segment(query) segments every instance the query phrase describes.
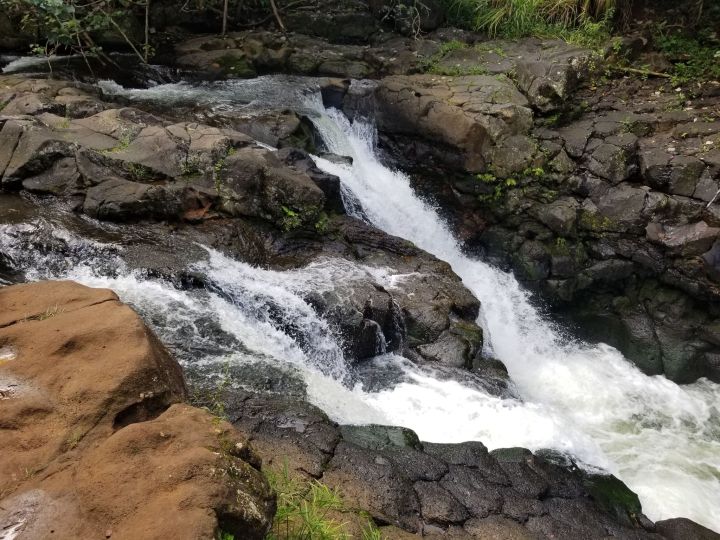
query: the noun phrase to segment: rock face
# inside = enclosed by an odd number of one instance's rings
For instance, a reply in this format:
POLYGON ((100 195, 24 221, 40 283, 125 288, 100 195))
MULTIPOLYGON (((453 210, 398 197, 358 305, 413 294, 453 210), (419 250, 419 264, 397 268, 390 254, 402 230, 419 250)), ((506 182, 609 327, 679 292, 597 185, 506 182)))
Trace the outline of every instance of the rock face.
MULTIPOLYGON (((720 121, 693 121, 694 111, 669 110, 674 98, 650 85, 625 87, 618 81, 611 92, 632 97, 625 99, 578 93, 570 117, 535 118, 530 131, 514 131, 510 126, 526 126, 528 122, 499 124, 504 130, 482 153, 481 161, 475 148, 453 143, 457 162, 440 164, 429 151, 413 154, 407 148, 422 148, 428 138, 436 136, 432 128, 421 124, 434 106, 414 108, 416 122, 407 128, 404 145, 395 143, 397 125, 384 125, 382 117, 392 118, 396 108, 401 123, 406 108, 423 99, 421 89, 393 102, 379 90, 380 127, 386 130, 385 146, 403 165, 415 167, 416 174, 435 177, 422 185, 450 205, 461 237, 512 265, 520 279, 545 294, 561 314, 580 324, 584 337, 615 345, 649 374, 664 374, 675 382, 689 383, 703 376, 720 382, 718 341, 714 335, 720 313, 718 237, 720 216, 715 198, 720 188, 720 171, 715 150, 720 121), (456 171, 476 161, 484 172, 473 177, 456 171), (443 188, 438 188, 436 178, 445 179, 443 188), (627 105, 631 98, 637 107, 630 111, 627 105), (410 164, 416 159, 423 167, 410 164)), ((434 124, 448 130, 438 141, 453 141, 463 122, 447 120, 455 113, 445 111, 434 124)))
MULTIPOLYGON (((340 331, 349 361, 360 361, 386 351, 405 352, 415 360, 439 363, 453 369, 474 370, 484 364, 482 356, 482 331, 475 322, 480 304, 447 265, 408 243, 346 216, 338 178, 320 171, 306 152, 287 147, 273 153, 238 131, 190 122, 171 122, 136 108, 114 108, 66 82, 8 77, 0 96, 16 114, 0 119, 0 183, 5 191, 48 195, 97 220, 136 224, 152 229, 157 241, 180 230, 183 234, 183 245, 172 249, 177 253, 195 252, 196 243, 216 247, 237 259, 253 264, 285 269, 305 265, 322 258, 345 259, 364 266, 408 276, 391 286, 384 285, 367 271, 366 276, 307 298, 321 315, 340 331), (70 95, 97 104, 97 108, 79 108, 71 115, 61 97, 70 95), (26 112, 19 114, 19 103, 26 112)), ((493 384, 508 387, 506 377, 493 378, 493 384)), ((92 226, 82 225, 84 236, 92 226)), ((157 247, 144 248, 156 253, 157 247)))
POLYGON ((245 432, 271 468, 289 464, 292 474, 318 479, 341 492, 348 506, 367 510, 375 520, 389 525, 381 529, 385 538, 404 538, 403 531, 439 538, 509 538, 516 539, 549 538, 564 539, 617 537, 622 538, 664 538, 641 527, 642 522, 652 531, 652 525, 641 513, 637 497, 613 477, 584 475, 575 468, 565 468, 523 449, 506 449, 489 452, 482 443, 442 444, 422 443, 411 430, 382 426, 337 426, 314 406, 284 398, 234 393, 228 399, 228 413, 235 426, 245 432))
POLYGON ((404 137, 414 141, 419 133, 426 142, 420 149, 411 147, 409 158, 421 159, 422 149, 428 148, 435 143, 441 143, 442 147, 436 157, 451 163, 459 160, 466 171, 475 172, 484 170, 491 155, 504 140, 527 132, 531 124, 532 115, 525 97, 508 81, 486 76, 442 77, 427 75, 404 77, 388 77, 380 80, 376 94, 378 128, 388 137, 393 137, 401 146, 405 146, 404 137))
POLYGON ((18 539, 45 538, 212 538, 221 528, 239 538, 263 538, 274 512, 274 498, 259 470, 260 462, 244 438, 229 425, 215 420, 209 413, 183 404, 186 392, 181 369, 135 313, 108 290, 92 289, 70 282, 47 282, 0 288, 0 424, 4 433, 0 441, 0 523, 18 539), (157 519, 170 511, 173 520, 157 519))

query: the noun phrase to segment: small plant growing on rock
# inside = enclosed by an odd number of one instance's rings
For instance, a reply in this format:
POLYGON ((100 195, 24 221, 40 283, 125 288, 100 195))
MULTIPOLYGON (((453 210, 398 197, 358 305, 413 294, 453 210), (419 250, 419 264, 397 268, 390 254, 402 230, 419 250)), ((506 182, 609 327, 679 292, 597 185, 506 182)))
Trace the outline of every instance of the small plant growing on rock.
POLYGON ((343 529, 343 524, 330 518, 330 512, 341 512, 345 510, 344 504, 338 493, 327 486, 316 480, 305 482, 292 477, 286 463, 280 471, 265 470, 265 474, 272 488, 277 493, 277 511, 271 533, 267 536, 267 540, 343 540, 348 538, 343 529))
POLYGON ((283 214, 280 224, 283 230, 287 232, 294 230, 300 227, 302 223, 302 220, 299 212, 290 208, 286 206, 281 207, 283 214))

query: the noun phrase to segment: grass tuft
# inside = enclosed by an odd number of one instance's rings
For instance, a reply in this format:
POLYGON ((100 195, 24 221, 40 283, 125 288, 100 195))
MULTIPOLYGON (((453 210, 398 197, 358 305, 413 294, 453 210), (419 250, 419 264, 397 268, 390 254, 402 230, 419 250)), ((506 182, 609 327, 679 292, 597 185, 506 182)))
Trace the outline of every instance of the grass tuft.
POLYGON ((586 46, 597 47, 610 36, 611 23, 617 6, 625 4, 627 0, 445 0, 448 16, 452 23, 477 31, 485 32, 492 37, 515 39, 528 36, 551 37, 560 38, 586 46))

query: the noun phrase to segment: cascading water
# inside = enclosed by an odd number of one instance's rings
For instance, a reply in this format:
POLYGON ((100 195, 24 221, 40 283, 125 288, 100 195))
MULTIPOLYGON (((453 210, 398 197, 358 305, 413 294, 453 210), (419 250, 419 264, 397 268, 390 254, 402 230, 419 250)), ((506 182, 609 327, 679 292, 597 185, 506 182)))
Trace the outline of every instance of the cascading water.
POLYGON ((416 430, 422 439, 436 441, 480 439, 492 446, 511 444, 533 448, 548 446, 574 454, 586 462, 603 466, 627 482, 639 495, 649 516, 657 519, 679 514, 718 529, 720 522, 717 505, 720 500, 720 386, 704 381, 681 387, 660 376, 647 377, 612 347, 569 342, 560 332, 540 316, 514 277, 478 260, 465 256, 449 229, 434 209, 415 195, 406 176, 383 165, 377 157, 373 125, 357 121, 352 125, 340 111, 332 110, 318 116, 314 121, 330 151, 353 158, 352 166, 316 159, 320 168, 338 176, 362 206, 365 216, 376 226, 393 235, 403 237, 448 263, 482 302, 481 324, 486 328, 494 354, 505 363, 526 403, 516 411, 517 416, 541 410, 545 423, 523 432, 524 422, 499 422, 483 409, 473 410, 469 393, 460 388, 428 408, 426 390, 433 387, 433 381, 419 381, 419 389, 407 383, 369 398, 396 423, 416 430))
POLYGON ((482 441, 490 448, 521 446, 533 449, 552 448, 574 455, 585 464, 605 468, 625 481, 640 495, 645 511, 653 520, 683 515, 720 531, 720 517, 716 508, 720 495, 720 386, 704 381, 681 387, 661 377, 647 377, 609 346, 592 346, 571 342, 539 314, 515 279, 483 262, 466 256, 437 212, 413 193, 408 177, 383 165, 376 155, 373 126, 360 122, 351 125, 339 111, 324 111, 318 97, 309 103, 296 84, 281 84, 277 79, 262 78, 251 81, 197 86, 177 84, 127 92, 111 84, 104 87, 131 99, 190 101, 200 98, 208 105, 223 108, 245 106, 250 100, 289 104, 314 113, 313 119, 329 151, 354 158, 351 166, 316 158, 319 167, 340 177, 351 206, 380 229, 405 238, 449 263, 482 302, 481 322, 494 355, 506 364, 523 400, 492 395, 476 387, 440 377, 397 356, 384 355, 373 360, 370 369, 381 370, 391 379, 377 389, 347 368, 334 332, 305 299, 308 291, 330 289, 339 281, 370 277, 390 289, 399 277, 335 259, 320 260, 302 269, 280 272, 257 269, 208 249, 206 258, 192 267, 209 286, 205 289, 180 291, 167 282, 125 269, 118 246, 99 245, 73 236, 43 218, 25 224, 0 226, 0 251, 31 279, 65 277, 90 285, 113 288, 126 301, 134 305, 176 353, 188 370, 204 366, 260 364, 298 374, 305 384, 308 398, 339 422, 395 424, 413 428, 423 440, 441 442, 482 441), (36 237, 39 230, 52 230, 51 234, 72 247, 63 255, 25 249, 27 237, 36 237), (222 341, 206 334, 200 321, 217 326, 227 338, 222 341))

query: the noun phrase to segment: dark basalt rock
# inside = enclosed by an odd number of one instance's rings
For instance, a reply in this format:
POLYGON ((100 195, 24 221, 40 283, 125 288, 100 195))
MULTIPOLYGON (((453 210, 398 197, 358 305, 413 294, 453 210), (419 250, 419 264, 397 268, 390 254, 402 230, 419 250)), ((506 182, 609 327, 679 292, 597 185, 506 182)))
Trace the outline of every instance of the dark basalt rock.
MULTIPOLYGON (((269 467, 288 467, 292 475, 311 476, 342 492, 345 502, 352 507, 366 509, 377 522, 390 524, 409 532, 419 532, 445 538, 487 538, 494 533, 503 538, 602 538, 608 535, 619 538, 663 538, 653 532, 654 525, 642 515, 637 498, 623 483, 610 476, 588 476, 569 463, 553 462, 519 447, 488 452, 482 443, 440 444, 422 443, 412 431, 402 428, 379 426, 337 426, 313 406, 284 398, 249 394, 229 395, 231 419, 243 430, 269 467)), ((690 521, 682 527, 696 526, 690 521)))

